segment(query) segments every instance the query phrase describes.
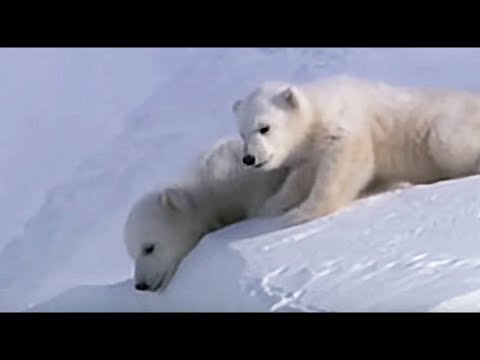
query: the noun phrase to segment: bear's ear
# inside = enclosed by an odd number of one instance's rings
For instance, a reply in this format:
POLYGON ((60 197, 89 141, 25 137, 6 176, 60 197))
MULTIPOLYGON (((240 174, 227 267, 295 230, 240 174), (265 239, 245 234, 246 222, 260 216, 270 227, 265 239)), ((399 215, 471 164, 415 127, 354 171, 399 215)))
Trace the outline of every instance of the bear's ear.
POLYGON ((234 114, 237 114, 239 109, 242 102, 241 100, 237 100, 233 103, 232 108, 232 110, 234 114))
POLYGON ((193 202, 190 196, 186 191, 179 189, 169 188, 171 189, 165 189, 160 195, 159 199, 162 205, 174 211, 181 212, 185 212, 189 210, 193 209, 193 202))
POLYGON ((280 93, 280 96, 284 103, 290 108, 294 109, 298 108, 299 105, 297 95, 294 89, 290 87, 280 93))

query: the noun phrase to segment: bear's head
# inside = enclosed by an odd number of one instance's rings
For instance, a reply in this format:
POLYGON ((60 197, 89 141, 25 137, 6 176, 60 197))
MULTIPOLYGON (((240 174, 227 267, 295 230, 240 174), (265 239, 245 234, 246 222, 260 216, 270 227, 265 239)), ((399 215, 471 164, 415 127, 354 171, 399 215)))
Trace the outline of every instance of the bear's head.
POLYGON ((199 239, 199 235, 193 225, 195 206, 190 196, 186 191, 179 189, 167 189, 160 193, 151 193, 146 195, 135 204, 128 216, 124 230, 124 240, 128 253, 135 263, 135 289, 143 291, 164 291, 175 273, 181 261, 194 246, 199 239))
POLYGON ((245 98, 234 102, 233 109, 237 122, 237 126, 244 143, 244 155, 242 160, 245 165, 264 170, 272 170, 289 164, 295 160, 298 148, 304 140, 306 133, 306 129, 311 122, 312 114, 310 103, 300 90, 293 85, 269 82, 262 85, 245 98))

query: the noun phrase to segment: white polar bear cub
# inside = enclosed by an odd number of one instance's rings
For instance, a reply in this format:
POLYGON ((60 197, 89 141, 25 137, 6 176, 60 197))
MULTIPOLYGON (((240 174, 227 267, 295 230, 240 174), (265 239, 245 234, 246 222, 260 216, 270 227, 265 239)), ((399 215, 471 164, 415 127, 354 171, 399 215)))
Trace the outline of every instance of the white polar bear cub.
POLYGON ((201 155, 195 167, 184 181, 170 188, 147 194, 135 203, 127 218, 124 229, 124 240, 129 254, 135 261, 135 288, 142 291, 163 291, 168 285, 181 261, 205 234, 246 218, 279 188, 286 177, 287 171, 283 169, 255 174, 253 170, 245 168, 241 163, 242 153, 242 141, 238 138, 228 138, 219 141, 208 151, 201 155))
POLYGON ((480 173, 480 96, 467 92, 444 90, 411 89, 392 86, 382 83, 341 76, 314 83, 298 84, 265 82, 246 97, 234 103, 233 110, 236 115, 239 131, 244 141, 243 164, 267 171, 282 168, 290 168, 291 172, 279 191, 266 201, 257 214, 267 216, 284 215, 287 222, 295 224, 305 222, 334 212, 358 197, 361 192, 373 184, 387 186, 394 182, 427 183, 480 173), (289 210, 290 194, 308 186, 308 194, 298 207, 289 210))

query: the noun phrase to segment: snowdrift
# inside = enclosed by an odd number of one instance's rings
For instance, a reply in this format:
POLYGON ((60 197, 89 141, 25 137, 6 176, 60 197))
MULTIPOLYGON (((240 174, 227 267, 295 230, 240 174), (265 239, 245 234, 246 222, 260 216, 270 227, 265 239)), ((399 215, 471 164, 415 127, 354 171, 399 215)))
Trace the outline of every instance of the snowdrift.
POLYGON ((360 200, 349 207, 330 216, 299 226, 282 229, 278 219, 265 220, 255 219, 236 224, 206 236, 184 261, 177 275, 164 294, 147 294, 136 292, 131 281, 105 286, 78 287, 34 308, 33 311, 335 311, 478 311, 480 302, 480 243, 478 237, 480 226, 480 191, 471 191, 480 186, 480 177, 469 178, 400 190, 360 200))

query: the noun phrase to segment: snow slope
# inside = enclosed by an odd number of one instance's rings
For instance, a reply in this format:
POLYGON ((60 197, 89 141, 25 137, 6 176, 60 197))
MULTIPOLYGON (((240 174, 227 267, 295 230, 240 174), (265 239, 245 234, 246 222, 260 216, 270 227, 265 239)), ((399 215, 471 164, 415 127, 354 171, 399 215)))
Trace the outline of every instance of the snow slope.
MULTIPOLYGON (((0 165, 9 176, 10 187, 0 186, 3 203, 0 211, 16 219, 5 223, 24 224, 22 232, 14 236, 17 225, 0 229, 8 245, 0 250, 0 311, 246 311, 334 311, 429 310, 452 311, 478 308, 477 278, 479 246, 474 241, 479 220, 476 178, 411 189, 365 200, 338 214, 298 227, 283 230, 273 221, 250 220, 208 235, 184 262, 167 292, 163 294, 136 293, 131 283, 132 266, 121 241, 121 230, 126 213, 134 200, 148 190, 171 182, 187 167, 198 152, 218 137, 235 131, 230 109, 232 101, 260 81, 268 79, 304 80, 337 73, 346 73, 415 86, 444 86, 480 90, 480 80, 474 76, 480 67, 480 49, 150 49, 145 58, 150 67, 143 68, 144 82, 135 96, 130 92, 111 95, 110 102, 119 112, 101 113, 104 104, 86 104, 74 92, 64 111, 97 116, 87 125, 102 132, 95 141, 89 142, 90 132, 77 131, 75 116, 62 118, 65 122, 47 119, 44 123, 50 134, 66 131, 65 142, 55 142, 55 151, 44 153, 39 168, 40 181, 35 183, 36 200, 14 201, 23 188, 22 184, 31 184, 35 173, 20 170, 36 163, 37 149, 27 144, 23 149, 25 155, 18 172, 12 159, 24 135, 33 136, 26 126, 16 129, 0 159, 0 165), (77 142, 71 151, 67 145, 77 132, 77 142), (37 209, 36 201, 43 196, 43 204, 37 209), (48 178, 50 170, 58 174, 48 178)), ((110 50, 102 50, 113 64, 118 60, 117 71, 123 78, 113 83, 130 85, 141 76, 110 50)), ((76 59, 75 71, 89 62, 64 49, 63 57, 76 59)), ((63 87, 76 89, 79 79, 71 74, 63 87)), ((59 92, 45 111, 57 109, 63 93, 59 92)), ((38 134, 38 149, 56 137, 38 134)), ((26 86, 26 90, 37 96, 40 89, 26 86)), ((44 92, 57 86, 46 80, 44 92)), ((95 65, 101 56, 92 53, 90 59, 95 65)), ((130 50, 131 62, 137 61, 135 50, 130 50)), ((37 87, 41 80, 30 79, 37 87)), ((106 81, 106 88, 115 87, 106 81)))
POLYGON ((304 225, 281 230, 275 221, 252 220, 237 224, 208 235, 184 262, 170 288, 163 294, 144 294, 132 292, 133 284, 129 281, 110 286, 90 286, 75 288, 35 308, 35 311, 288 311, 476 311, 480 305, 480 245, 477 240, 480 227, 480 191, 472 193, 471 189, 480 186, 480 176, 467 179, 440 183, 434 186, 420 186, 362 200, 336 214, 304 225))
POLYGON ((43 203, 45 190, 65 181, 67 177, 85 157, 98 151, 100 147, 122 130, 125 115, 134 107, 141 103, 168 77, 168 73, 181 65, 182 58, 174 50, 134 49, 31 49, 27 48, 11 49, 1 48, 0 53, 0 120, 2 127, 0 138, 0 250, 15 235, 21 233, 22 225, 43 203))

